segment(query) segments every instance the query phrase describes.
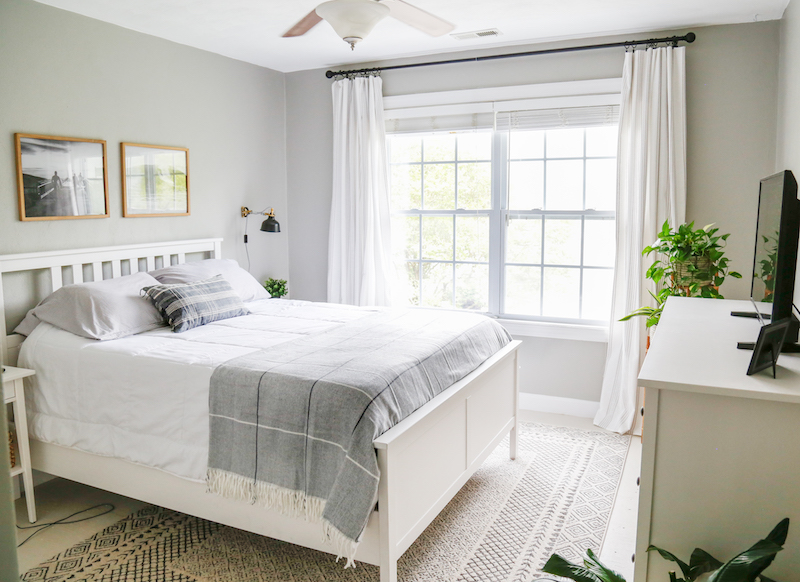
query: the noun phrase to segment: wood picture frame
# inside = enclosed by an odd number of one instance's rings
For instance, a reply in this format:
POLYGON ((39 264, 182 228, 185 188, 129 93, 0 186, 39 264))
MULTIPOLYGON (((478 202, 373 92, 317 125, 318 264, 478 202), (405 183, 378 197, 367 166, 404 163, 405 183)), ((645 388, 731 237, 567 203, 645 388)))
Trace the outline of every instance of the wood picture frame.
POLYGON ((145 217, 190 216, 189 148, 152 145, 128 142, 122 142, 120 146, 123 202, 123 217, 145 217))
POLYGON ((17 179, 20 221, 32 221, 95 218, 106 218, 110 216, 109 209, 106 141, 102 140, 20 133, 15 133, 15 146, 17 165, 17 179))

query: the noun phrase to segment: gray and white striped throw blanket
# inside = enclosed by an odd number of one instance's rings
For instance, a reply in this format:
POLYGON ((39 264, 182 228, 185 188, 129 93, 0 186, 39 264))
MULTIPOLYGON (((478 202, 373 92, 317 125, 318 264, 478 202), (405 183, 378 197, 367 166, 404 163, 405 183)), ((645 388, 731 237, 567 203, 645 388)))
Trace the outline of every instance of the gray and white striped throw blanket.
POLYGON ((207 483, 209 491, 320 522, 325 535, 350 565, 377 497, 379 474, 373 440, 475 368, 510 341, 509 335, 497 322, 479 315, 426 310, 383 311, 343 325, 321 334, 297 340, 230 360, 213 371, 210 389, 210 439, 207 483))

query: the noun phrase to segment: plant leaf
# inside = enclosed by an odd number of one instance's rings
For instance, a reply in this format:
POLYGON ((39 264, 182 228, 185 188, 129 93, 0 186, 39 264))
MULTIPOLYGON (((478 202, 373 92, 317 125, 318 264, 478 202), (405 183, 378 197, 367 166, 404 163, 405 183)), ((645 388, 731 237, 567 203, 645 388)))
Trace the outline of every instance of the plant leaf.
POLYGON ((591 571, 596 574, 605 582, 626 582, 624 578, 618 573, 608 568, 598 560, 591 548, 587 548, 586 553, 587 555, 584 561, 585 566, 591 571))
POLYGON ((760 540, 749 549, 734 557, 716 571, 709 577, 708 582, 748 582, 754 580, 757 575, 769 566, 777 553, 784 549, 770 540, 760 540))
POLYGON ((648 552, 652 550, 656 550, 664 559, 677 563, 680 568, 682 572, 683 576, 689 580, 692 580, 691 574, 691 570, 688 564, 687 564, 669 552, 653 545, 650 545, 647 550, 648 552))
POLYGON ((594 573, 583 566, 572 564, 557 554, 553 554, 549 559, 542 569, 543 572, 571 579, 577 582, 607 582, 594 573))
POLYGON ((790 519, 787 517, 780 521, 766 537, 765 539, 774 543, 780 546, 784 546, 788 533, 790 519))
POLYGON ((694 578, 704 573, 711 572, 721 567, 724 564, 705 551, 699 548, 695 548, 690 558, 689 564, 694 578))

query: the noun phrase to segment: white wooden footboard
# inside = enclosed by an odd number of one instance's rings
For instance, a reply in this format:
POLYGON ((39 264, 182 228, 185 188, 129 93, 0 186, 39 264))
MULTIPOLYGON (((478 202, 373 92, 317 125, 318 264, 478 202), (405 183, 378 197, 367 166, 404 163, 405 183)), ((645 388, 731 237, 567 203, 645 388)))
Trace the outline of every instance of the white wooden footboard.
POLYGON ((381 479, 379 486, 380 552, 381 582, 396 582, 397 560, 442 510, 504 437, 510 433, 510 457, 516 458, 517 402, 517 348, 521 342, 514 341, 482 364, 479 368, 374 441, 377 450, 381 479))

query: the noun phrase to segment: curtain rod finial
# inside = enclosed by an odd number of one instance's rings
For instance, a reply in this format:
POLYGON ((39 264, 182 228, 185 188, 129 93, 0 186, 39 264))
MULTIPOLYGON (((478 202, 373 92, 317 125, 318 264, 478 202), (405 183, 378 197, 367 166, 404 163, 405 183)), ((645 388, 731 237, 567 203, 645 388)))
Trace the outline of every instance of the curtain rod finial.
POLYGON ((696 36, 695 33, 691 32, 690 32, 686 34, 686 42, 688 43, 692 43, 696 40, 696 36))

